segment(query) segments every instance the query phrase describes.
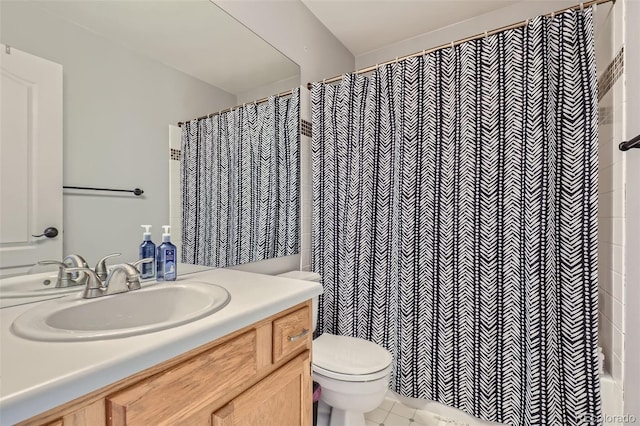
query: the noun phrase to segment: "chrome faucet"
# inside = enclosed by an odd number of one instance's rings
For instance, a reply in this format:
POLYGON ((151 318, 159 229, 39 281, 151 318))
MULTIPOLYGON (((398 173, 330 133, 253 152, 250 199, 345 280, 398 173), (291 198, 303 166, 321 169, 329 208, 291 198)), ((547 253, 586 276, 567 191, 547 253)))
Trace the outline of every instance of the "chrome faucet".
MULTIPOLYGON (((107 276, 104 283, 96 272, 89 268, 67 268, 68 272, 82 271, 89 275, 84 292, 82 297, 89 299, 109 295, 140 289, 139 272, 135 266, 131 264, 120 264, 113 267, 107 276)), ((138 264, 153 261, 153 258, 147 258, 135 263, 138 264)))
MULTIPOLYGON (((82 256, 75 254, 70 254, 63 259, 63 263, 69 268, 87 268, 88 264, 82 256)), ((88 277, 84 272, 80 271, 75 271, 72 275, 73 280, 79 285, 85 285, 87 281, 88 277)))
POLYGON ((38 265, 55 265, 59 267, 58 275, 56 281, 55 288, 65 288, 84 284, 84 282, 79 282, 73 279, 73 275, 68 265, 62 262, 57 261, 53 260, 38 261, 38 265))

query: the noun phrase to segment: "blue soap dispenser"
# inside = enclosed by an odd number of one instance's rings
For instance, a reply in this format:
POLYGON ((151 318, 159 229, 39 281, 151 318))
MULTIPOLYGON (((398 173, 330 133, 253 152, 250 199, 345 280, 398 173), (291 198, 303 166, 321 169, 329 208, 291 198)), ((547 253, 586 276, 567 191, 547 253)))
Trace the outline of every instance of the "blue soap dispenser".
POLYGON ((152 278, 155 274, 155 270, 156 246, 151 240, 151 233, 150 231, 151 225, 142 225, 140 226, 146 230, 143 234, 143 241, 139 248, 139 259, 152 258, 154 259, 154 262, 144 263, 140 265, 140 278, 152 278))
POLYGON ((175 281, 177 274, 177 253, 176 246, 171 243, 170 240, 169 225, 164 225, 164 232, 162 236, 163 242, 157 249, 156 260, 157 269, 156 278, 159 281, 175 281))

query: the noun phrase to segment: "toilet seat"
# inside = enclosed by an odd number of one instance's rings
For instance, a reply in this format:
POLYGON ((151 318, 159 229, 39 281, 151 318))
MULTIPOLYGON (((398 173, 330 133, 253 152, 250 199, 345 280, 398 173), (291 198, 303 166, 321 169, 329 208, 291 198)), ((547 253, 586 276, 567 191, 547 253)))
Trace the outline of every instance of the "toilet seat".
POLYGON ((363 339, 347 336, 339 336, 326 333, 313 340, 313 371, 324 376, 338 380, 353 382, 363 382, 376 380, 385 377, 391 370, 392 357, 389 351, 374 343, 363 339))
POLYGON ((317 374, 333 379, 346 382, 368 382, 378 380, 385 377, 390 373, 392 366, 390 365, 386 368, 377 372, 371 373, 372 374, 358 375, 348 374, 336 372, 324 369, 314 364, 312 366, 312 371, 317 374))

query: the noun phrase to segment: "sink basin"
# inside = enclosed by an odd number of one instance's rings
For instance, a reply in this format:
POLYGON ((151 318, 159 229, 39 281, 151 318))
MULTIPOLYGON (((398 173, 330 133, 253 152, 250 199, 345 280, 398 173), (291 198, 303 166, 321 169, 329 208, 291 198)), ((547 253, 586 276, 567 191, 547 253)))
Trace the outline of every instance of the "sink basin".
POLYGON ((185 324, 212 314, 227 305, 230 299, 229 293, 223 288, 214 284, 193 281, 155 284, 139 290, 91 299, 82 299, 81 295, 71 296, 45 302, 23 313, 12 323, 11 330, 18 336, 33 340, 44 341, 86 341, 119 338, 149 333, 185 324))

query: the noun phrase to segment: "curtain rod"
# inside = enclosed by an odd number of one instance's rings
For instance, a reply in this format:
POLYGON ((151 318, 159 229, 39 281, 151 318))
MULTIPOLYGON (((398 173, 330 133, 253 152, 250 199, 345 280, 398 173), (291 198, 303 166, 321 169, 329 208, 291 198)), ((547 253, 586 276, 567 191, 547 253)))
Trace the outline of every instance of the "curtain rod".
POLYGON ((619 148, 621 151, 625 151, 629 150, 633 148, 640 148, 640 135, 639 135, 634 138, 630 140, 623 142, 619 144, 619 148))
MULTIPOLYGON (((530 20, 527 20, 515 23, 461 39, 435 47, 396 58, 388 61, 354 71, 353 74, 358 75, 373 71, 383 66, 397 62, 406 59, 423 55, 447 48, 453 47, 460 44, 492 35, 505 31, 526 26, 530 20)), ((571 7, 565 8, 545 15, 543 16, 552 17, 560 13, 570 10, 584 9, 591 6, 609 2, 615 3, 616 0, 591 0, 571 7)), ((343 79, 343 75, 339 75, 321 81, 324 83, 331 83, 339 81, 343 79)), ((307 83, 307 89, 311 90, 313 83, 307 83)))
MULTIPOLYGON (((196 120, 199 120, 212 117, 218 115, 229 112, 249 104, 259 104, 269 101, 270 96, 254 101, 248 102, 241 104, 213 113, 208 114, 203 116, 197 117, 196 120)), ((292 94, 294 89, 286 91, 272 96, 278 97, 282 97, 287 96, 292 94)), ((179 122, 176 124, 180 127, 187 122, 193 120, 187 120, 184 122, 179 122)))

